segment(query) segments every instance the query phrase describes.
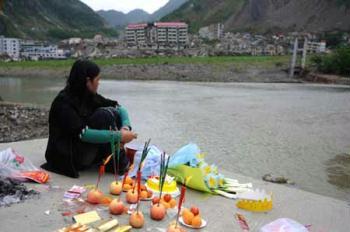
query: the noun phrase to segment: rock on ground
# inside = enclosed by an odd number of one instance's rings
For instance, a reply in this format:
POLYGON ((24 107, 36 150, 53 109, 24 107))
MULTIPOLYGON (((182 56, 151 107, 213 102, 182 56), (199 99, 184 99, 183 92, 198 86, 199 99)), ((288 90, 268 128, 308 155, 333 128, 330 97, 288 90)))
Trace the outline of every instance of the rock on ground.
POLYGON ((0 102, 0 142, 11 142, 15 141, 48 137, 48 109, 31 106, 27 106, 18 104, 14 104, 4 103, 0 102))

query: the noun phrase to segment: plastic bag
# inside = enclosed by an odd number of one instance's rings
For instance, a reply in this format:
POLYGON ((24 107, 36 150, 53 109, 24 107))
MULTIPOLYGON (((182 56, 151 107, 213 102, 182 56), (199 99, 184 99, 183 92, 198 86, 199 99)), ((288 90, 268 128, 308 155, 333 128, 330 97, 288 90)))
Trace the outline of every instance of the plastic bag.
POLYGON ((287 218, 280 218, 262 227, 259 231, 260 232, 308 232, 308 231, 305 226, 291 219, 287 218))
POLYGON ((181 148, 171 156, 169 163, 169 167, 175 167, 179 165, 187 164, 192 167, 197 167, 197 166, 199 163, 200 162, 197 156, 199 153, 200 155, 200 150, 198 146, 195 144, 191 143, 181 148))
MULTIPOLYGON (((141 170, 142 172, 142 178, 145 179, 149 178, 151 176, 157 176, 159 175, 160 165, 160 159, 162 152, 157 146, 151 144, 150 149, 150 150, 145 160, 144 161, 143 166, 141 170)), ((135 153, 134 160, 134 169, 129 172, 129 176, 131 177, 135 177, 136 176, 138 167, 139 167, 142 154, 143 147, 142 147, 135 153)))
POLYGON ((49 180, 49 175, 45 172, 39 169, 33 165, 31 161, 27 159, 23 156, 17 153, 11 148, 7 148, 6 150, 0 151, 0 175, 4 177, 15 179, 21 181, 32 180, 39 183, 45 183, 49 180))

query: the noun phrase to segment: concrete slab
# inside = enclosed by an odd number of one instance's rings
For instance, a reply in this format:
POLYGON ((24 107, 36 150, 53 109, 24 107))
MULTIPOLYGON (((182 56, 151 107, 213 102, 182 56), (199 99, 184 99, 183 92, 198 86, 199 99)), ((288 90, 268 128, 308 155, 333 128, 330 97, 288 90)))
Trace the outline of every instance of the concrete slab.
MULTIPOLYGON (((255 188, 262 188, 273 192, 274 196, 274 209, 268 213, 251 213, 237 209, 235 205, 235 201, 216 196, 205 195, 194 191, 189 191, 184 205, 189 206, 193 204, 199 207, 203 216, 208 222, 208 226, 200 231, 241 231, 237 223, 234 218, 234 213, 239 212, 246 216, 252 231, 258 231, 261 226, 274 220, 283 217, 289 217, 303 224, 312 224, 312 231, 319 232, 350 232, 350 203, 288 187, 264 182, 236 174, 231 170, 225 170, 224 175, 237 179, 241 182, 252 182, 255 188)), ((48 186, 33 184, 28 184, 42 193, 39 199, 32 199, 20 204, 13 205, 10 207, 0 208, 1 231, 32 231, 41 232, 54 231, 72 222, 64 218, 61 214, 63 193, 73 185, 94 184, 96 177, 96 173, 92 172, 82 172, 80 179, 73 179, 54 174, 51 174, 51 185, 61 187, 58 189, 48 190, 48 186), (45 214, 46 210, 50 210, 50 215, 45 214)), ((4 149, 11 146, 31 160, 34 164, 38 166, 44 162, 44 156, 47 140, 42 138, 41 140, 35 140, 4 144, 0 144, 0 150, 4 149)), ((155 222, 149 219, 149 202, 144 202, 141 207, 147 220, 145 227, 138 231, 164 231, 168 224, 174 219, 170 217, 161 222, 155 222)), ((106 175, 101 186, 102 189, 107 192, 109 183, 113 180, 112 175, 106 175)), ((125 215, 116 217, 122 224, 128 223, 128 216, 125 215)), ((100 215, 104 217, 110 217, 107 210, 102 207, 99 210, 100 215)))

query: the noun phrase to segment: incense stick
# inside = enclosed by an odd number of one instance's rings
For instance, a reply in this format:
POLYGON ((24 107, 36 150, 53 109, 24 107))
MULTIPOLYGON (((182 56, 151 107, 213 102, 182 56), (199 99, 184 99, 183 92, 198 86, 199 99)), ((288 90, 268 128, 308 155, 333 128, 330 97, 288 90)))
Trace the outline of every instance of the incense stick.
MULTIPOLYGON (((149 145, 151 141, 151 139, 147 140, 149 141, 146 141, 144 146, 143 149, 141 156, 140 162, 138 168, 138 172, 141 172, 141 169, 143 161, 145 160, 150 150, 149 145)), ((133 189, 133 193, 134 193, 136 185, 134 185, 133 189)))
MULTIPOLYGON (((164 186, 167 173, 169 161, 170 160, 170 156, 168 156, 167 160, 167 162, 165 157, 166 155, 164 151, 161 156, 160 170, 159 179, 159 190, 160 194, 159 195, 159 199, 161 199, 163 192, 163 188, 164 186)), ((159 201, 158 204, 159 206, 159 201)))

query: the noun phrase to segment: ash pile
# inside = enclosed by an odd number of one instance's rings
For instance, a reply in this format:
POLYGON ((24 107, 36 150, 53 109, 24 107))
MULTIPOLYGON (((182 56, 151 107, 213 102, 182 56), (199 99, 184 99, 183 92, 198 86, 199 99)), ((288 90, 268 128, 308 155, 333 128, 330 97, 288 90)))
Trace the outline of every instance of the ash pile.
POLYGON ((23 184, 17 181, 2 177, 0 177, 0 207, 9 206, 13 204, 18 203, 35 196, 39 196, 39 192, 38 192, 34 190, 28 190, 28 188, 23 184))

